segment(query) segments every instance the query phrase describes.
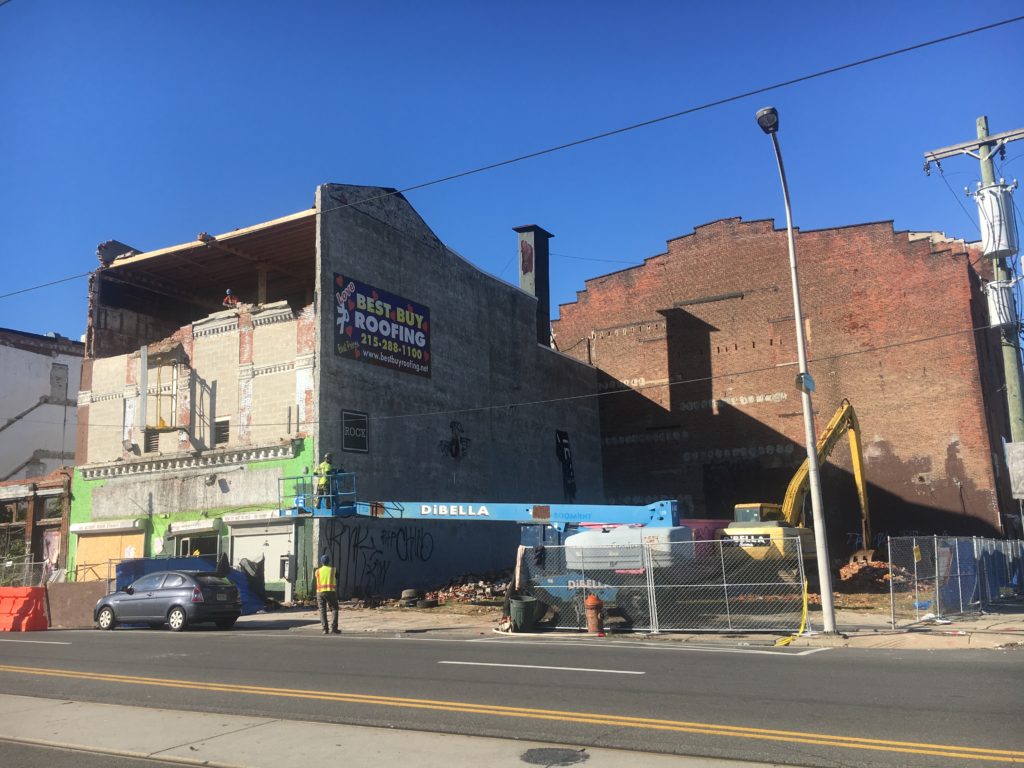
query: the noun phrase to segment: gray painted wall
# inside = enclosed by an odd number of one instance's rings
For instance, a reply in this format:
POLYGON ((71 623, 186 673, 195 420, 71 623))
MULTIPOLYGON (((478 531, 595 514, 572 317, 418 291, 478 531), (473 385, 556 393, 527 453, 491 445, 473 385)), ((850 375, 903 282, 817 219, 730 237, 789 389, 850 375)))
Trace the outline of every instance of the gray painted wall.
POLYGON ((278 479, 283 475, 280 468, 264 469, 250 469, 243 465, 224 468, 209 468, 197 471, 175 473, 163 472, 135 477, 113 478, 93 490, 92 520, 138 517, 142 514, 158 515, 197 510, 258 506, 278 508, 278 479))
MULTIPOLYGON (((360 500, 377 500, 565 502, 562 467, 555 450, 555 430, 568 431, 572 447, 578 502, 604 501, 597 398, 586 397, 540 405, 527 404, 596 393, 596 370, 537 343, 535 297, 482 272, 444 246, 401 195, 361 202, 389 191, 377 188, 326 185, 318 188, 317 205, 323 212, 318 231, 319 316, 318 361, 319 453, 330 449, 346 469, 358 475, 360 500), (335 272, 429 308, 432 375, 428 378, 337 355, 334 345, 336 306, 333 281, 335 272), (341 453, 340 419, 341 408, 365 412, 370 416, 369 454, 341 453), (459 441, 461 455, 455 459, 447 449, 453 438, 459 441)), ((515 248, 515 237, 509 233, 507 248, 515 248)))
POLYGON ((338 590, 342 599, 358 596, 376 595, 395 598, 405 589, 428 589, 443 585, 457 576, 490 572, 514 567, 520 534, 518 524, 503 522, 450 522, 393 520, 373 518, 328 518, 320 520, 318 559, 320 554, 329 553, 338 571, 338 590))

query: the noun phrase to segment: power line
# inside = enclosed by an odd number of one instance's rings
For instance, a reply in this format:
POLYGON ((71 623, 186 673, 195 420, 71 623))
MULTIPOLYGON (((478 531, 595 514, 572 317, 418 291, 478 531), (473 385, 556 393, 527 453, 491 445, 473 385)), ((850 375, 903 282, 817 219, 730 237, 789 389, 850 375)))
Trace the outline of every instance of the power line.
POLYGON ((550 255, 564 258, 587 261, 624 264, 635 266, 641 266, 637 262, 617 259, 609 259, 589 257, 575 256, 559 253, 551 252, 550 255))
MULTIPOLYGON (((787 80, 754 89, 668 114, 518 156, 366 198, 320 210, 316 215, 320 215, 422 189, 496 169, 615 136, 731 103, 747 98, 827 76, 918 50, 948 42, 1022 21, 1024 16, 1018 16, 897 49, 787 80)), ((25 289, 16 293, 47 287, 52 284, 46 284, 25 289)), ((206 243, 196 243, 194 247, 204 247, 206 243)))
POLYGON ((84 273, 63 278, 42 284, 21 289, 4 294, 0 294, 0 299, 6 298, 59 284, 91 275, 91 272, 84 273))
MULTIPOLYGON (((949 183, 942 168, 940 160, 934 162, 939 171, 939 175, 965 215, 970 220, 973 227, 980 232, 980 226, 977 220, 970 215, 960 198, 949 183)), ((971 268, 976 266, 983 256, 979 256, 970 263, 971 268)))
MULTIPOLYGON (((907 53, 1004 26, 1024 20, 1024 16, 1018 16, 858 60, 709 102, 665 115, 507 159, 400 189, 381 195, 363 199, 358 203, 367 202, 421 189, 492 170, 621 134, 738 101, 752 96, 766 93, 907 53)), ((359 204, 347 203, 333 208, 325 209, 319 213, 326 213, 359 204)))

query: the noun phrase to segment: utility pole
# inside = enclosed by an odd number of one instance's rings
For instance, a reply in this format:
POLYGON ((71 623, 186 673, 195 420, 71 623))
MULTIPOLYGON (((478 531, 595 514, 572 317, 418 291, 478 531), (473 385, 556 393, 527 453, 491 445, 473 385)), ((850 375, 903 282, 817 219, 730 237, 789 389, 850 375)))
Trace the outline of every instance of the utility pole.
MULTIPOLYGON (((983 204, 982 195, 990 192, 996 195, 1003 194, 1008 198, 1010 188, 995 178, 993 157, 997 152, 1005 154, 1005 144, 1024 138, 1024 128, 989 136, 987 116, 980 116, 976 122, 976 140, 924 153, 926 175, 933 161, 941 169, 940 160, 965 153, 976 158, 981 164, 981 181, 976 197, 980 213, 984 247, 992 243, 991 222, 986 220, 988 215, 983 204)), ((1024 441, 1024 399, 1022 395, 1020 349, 1020 326, 1013 311, 1013 324, 1001 326, 1001 341, 1011 441, 1015 443, 1024 441)), ((1012 220, 1013 210, 1011 205, 1004 210, 1009 219, 1002 228, 1007 231, 993 233, 1006 242, 985 248, 993 261, 993 286, 1012 286, 1013 275, 1006 266, 1006 258, 1016 252, 1015 231, 1012 220)), ((1013 289, 1006 291, 1007 300, 1013 302, 1013 289)))

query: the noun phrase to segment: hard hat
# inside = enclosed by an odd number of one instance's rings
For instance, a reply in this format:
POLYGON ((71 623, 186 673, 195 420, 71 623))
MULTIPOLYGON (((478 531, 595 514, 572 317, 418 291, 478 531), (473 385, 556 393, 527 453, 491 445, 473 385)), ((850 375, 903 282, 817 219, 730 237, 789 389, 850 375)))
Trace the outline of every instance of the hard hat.
POLYGON ((320 564, 325 565, 329 564, 330 560, 330 558, 329 554, 323 554, 320 559, 320 564))

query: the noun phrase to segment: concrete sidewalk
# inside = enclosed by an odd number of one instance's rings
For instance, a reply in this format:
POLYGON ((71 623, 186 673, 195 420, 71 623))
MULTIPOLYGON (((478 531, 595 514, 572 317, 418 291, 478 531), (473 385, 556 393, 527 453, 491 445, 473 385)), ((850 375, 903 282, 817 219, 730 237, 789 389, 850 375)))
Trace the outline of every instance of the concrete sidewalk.
POLYGON ((279 768, 283 766, 344 764, 348 768, 371 768, 405 765, 421 768, 521 768, 525 765, 570 765, 584 762, 590 768, 632 768, 637 765, 653 768, 754 768, 771 764, 687 757, 490 738, 391 729, 111 705, 0 694, 0 759, 4 753, 4 740, 217 768, 279 768))
MULTIPOLYGON (((891 629, 889 614, 862 610, 838 610, 836 621, 839 634, 831 636, 822 635, 820 614, 811 612, 812 632, 792 639, 793 646, 819 646, 865 648, 933 650, 940 649, 997 649, 1024 648, 1024 599, 1008 599, 999 604, 997 612, 963 615, 891 629)), ((346 634, 400 633, 419 634, 453 634, 461 636, 492 636, 495 632, 501 610, 492 608, 469 614, 448 612, 444 607, 432 609, 366 608, 343 607, 340 613, 341 627, 346 634)), ((634 637, 646 641, 713 643, 733 645, 771 646, 787 635, 778 633, 662 633, 657 635, 617 632, 607 635, 619 639, 634 637)), ((299 607, 241 617, 238 627, 245 630, 265 629, 315 633, 320 631, 318 615, 315 610, 299 607)), ((585 632, 546 630, 530 634, 555 640, 588 637, 585 632)))

